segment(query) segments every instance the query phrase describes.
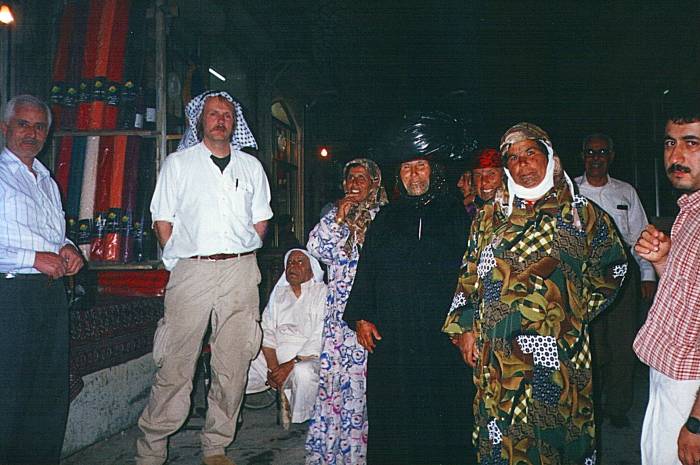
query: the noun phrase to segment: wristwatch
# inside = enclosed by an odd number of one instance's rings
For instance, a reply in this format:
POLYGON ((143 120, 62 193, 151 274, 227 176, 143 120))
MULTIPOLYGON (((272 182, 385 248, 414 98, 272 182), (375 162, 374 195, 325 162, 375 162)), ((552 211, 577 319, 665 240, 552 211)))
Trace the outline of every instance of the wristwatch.
POLYGON ((685 426, 690 432, 696 434, 700 434, 700 419, 696 418, 697 417, 690 416, 687 421, 686 420, 685 426))
MULTIPOLYGON (((293 358, 293 362, 296 364, 302 361, 302 360, 298 355, 293 358)), ((700 422, 698 422, 699 428, 700 426, 700 422)))

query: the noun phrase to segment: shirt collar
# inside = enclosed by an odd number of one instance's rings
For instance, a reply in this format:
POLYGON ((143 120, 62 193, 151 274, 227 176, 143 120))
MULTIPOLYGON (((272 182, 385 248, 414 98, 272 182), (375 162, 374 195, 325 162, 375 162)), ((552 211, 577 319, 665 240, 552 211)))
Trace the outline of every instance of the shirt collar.
POLYGON ((592 188, 602 188, 610 184, 611 180, 611 179, 608 173, 606 176, 606 180, 607 179, 605 184, 601 186, 594 186, 589 183, 587 177, 586 173, 584 172, 582 176, 582 185, 586 185, 592 188))
MULTIPOLYGON (((27 169, 26 166, 9 148, 5 147, 2 152, 2 156, 0 159, 2 163, 8 166, 12 173, 16 173, 21 168, 27 169)), ((32 168, 37 175, 37 179, 41 179, 50 175, 48 170, 36 157, 33 161, 32 168)))
POLYGON ((681 210, 695 210, 700 209, 700 190, 699 190, 692 193, 683 195, 678 199, 677 203, 681 210))

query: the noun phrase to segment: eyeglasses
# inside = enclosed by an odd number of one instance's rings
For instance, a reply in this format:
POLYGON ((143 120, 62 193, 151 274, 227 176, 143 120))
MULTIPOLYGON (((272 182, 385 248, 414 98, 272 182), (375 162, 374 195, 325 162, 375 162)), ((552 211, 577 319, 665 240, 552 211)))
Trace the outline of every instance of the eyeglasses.
POLYGON ((583 155, 585 157, 606 157, 611 153, 610 149, 606 148, 596 149, 588 149, 584 150, 583 155))

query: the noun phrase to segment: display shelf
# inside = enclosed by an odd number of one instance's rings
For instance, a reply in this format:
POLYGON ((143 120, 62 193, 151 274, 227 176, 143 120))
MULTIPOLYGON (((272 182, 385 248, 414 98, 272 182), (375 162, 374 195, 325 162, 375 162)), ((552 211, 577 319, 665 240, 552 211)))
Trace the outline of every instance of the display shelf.
POLYGON ((160 136, 160 132, 153 130, 143 130, 134 129, 130 130, 58 130, 53 133, 54 137, 77 136, 131 136, 152 137, 154 138, 160 136))

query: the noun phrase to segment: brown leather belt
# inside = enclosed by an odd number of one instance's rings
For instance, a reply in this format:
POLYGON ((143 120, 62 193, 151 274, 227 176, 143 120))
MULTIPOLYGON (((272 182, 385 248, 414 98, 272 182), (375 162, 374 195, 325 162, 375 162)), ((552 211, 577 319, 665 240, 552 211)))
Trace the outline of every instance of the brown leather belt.
POLYGON ((238 258, 252 254, 255 254, 256 251, 248 251, 250 252, 238 253, 233 253, 231 254, 227 253, 223 253, 215 254, 207 256, 195 256, 189 257, 190 259, 207 260, 213 261, 224 260, 235 258, 238 258))

